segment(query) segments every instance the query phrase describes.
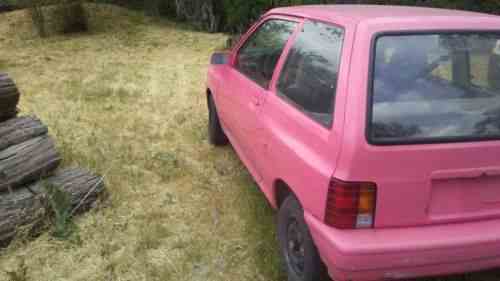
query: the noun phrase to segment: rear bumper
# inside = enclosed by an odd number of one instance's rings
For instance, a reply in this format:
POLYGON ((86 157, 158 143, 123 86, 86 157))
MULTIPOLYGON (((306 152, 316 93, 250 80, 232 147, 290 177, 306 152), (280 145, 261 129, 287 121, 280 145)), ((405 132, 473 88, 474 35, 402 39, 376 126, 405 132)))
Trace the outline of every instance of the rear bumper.
POLYGON ((468 272, 500 267, 500 220, 495 220, 462 224, 390 229, 358 230, 338 230, 327 226, 311 215, 306 213, 305 218, 309 226, 311 233, 323 260, 327 265, 330 275, 337 281, 364 281, 401 279, 457 273, 468 272))

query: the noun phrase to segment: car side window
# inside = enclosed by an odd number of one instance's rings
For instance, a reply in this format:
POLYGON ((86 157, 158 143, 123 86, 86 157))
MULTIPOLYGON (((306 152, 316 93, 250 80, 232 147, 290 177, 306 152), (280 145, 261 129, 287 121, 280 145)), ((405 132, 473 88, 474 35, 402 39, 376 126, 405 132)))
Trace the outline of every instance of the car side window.
POLYGON ((289 38, 293 33, 297 25, 296 22, 281 20, 269 20, 260 26, 245 43, 237 55, 235 67, 243 74, 264 88, 268 88, 270 82, 276 66, 286 44, 289 38))
POLYGON ((279 79, 277 87, 278 95, 322 125, 326 127, 331 127, 333 120, 334 101, 336 96, 337 80, 339 69, 344 32, 341 28, 318 22, 306 22, 291 50, 279 79))

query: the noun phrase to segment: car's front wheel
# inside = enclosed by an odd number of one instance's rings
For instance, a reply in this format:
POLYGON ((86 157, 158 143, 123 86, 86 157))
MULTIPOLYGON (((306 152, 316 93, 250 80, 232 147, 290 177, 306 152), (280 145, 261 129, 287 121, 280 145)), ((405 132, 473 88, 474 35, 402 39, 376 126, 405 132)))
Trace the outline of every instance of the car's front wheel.
POLYGON ((278 237, 282 256, 286 272, 287 272, 289 281, 316 281, 325 279, 325 271, 317 250, 309 231, 308 227, 304 219, 304 213, 302 208, 296 197, 290 194, 285 200, 280 208, 278 215, 278 237))
POLYGON ((225 145, 229 142, 221 126, 219 118, 214 101, 211 95, 208 98, 208 106, 209 114, 208 129, 209 141, 212 145, 219 146, 225 145))

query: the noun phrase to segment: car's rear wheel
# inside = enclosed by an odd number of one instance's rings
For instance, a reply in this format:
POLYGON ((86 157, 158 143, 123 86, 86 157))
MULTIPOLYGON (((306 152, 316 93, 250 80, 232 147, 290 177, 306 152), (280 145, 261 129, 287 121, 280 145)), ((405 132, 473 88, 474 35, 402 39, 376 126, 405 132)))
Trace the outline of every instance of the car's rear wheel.
POLYGON ((212 96, 208 96, 208 102, 209 116, 208 129, 209 141, 212 145, 219 146, 225 145, 229 142, 221 126, 218 114, 217 113, 216 107, 214 102, 212 96))
POLYGON ((304 212, 298 200, 292 195, 286 198, 281 207, 278 214, 278 235, 282 257, 289 281, 313 281, 324 280, 326 275, 325 271, 317 250, 315 246, 304 218, 304 212))

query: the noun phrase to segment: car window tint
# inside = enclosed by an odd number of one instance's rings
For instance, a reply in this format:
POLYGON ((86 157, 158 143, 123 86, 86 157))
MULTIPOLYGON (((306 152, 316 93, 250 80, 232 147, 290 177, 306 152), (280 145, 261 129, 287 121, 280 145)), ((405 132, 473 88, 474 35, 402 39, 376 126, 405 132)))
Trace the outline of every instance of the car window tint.
POLYGON ((236 64, 236 68, 247 77, 251 79, 264 88, 268 87, 278 61, 289 38, 295 29, 297 23, 283 20, 270 20, 261 25, 258 29, 244 45, 240 50, 237 56, 236 64))
POLYGON ((296 107, 324 126, 329 127, 332 125, 334 102, 337 85, 337 78, 339 69, 342 45, 344 33, 342 29, 334 26, 317 22, 306 22, 291 50, 279 79, 277 87, 279 95, 296 107))
POLYGON ((373 81, 372 116, 369 135, 372 141, 380 143, 424 142, 468 141, 482 139, 500 138, 500 83, 498 78, 500 73, 500 34, 468 32, 466 33, 445 33, 410 35, 388 35, 377 38, 373 81))

